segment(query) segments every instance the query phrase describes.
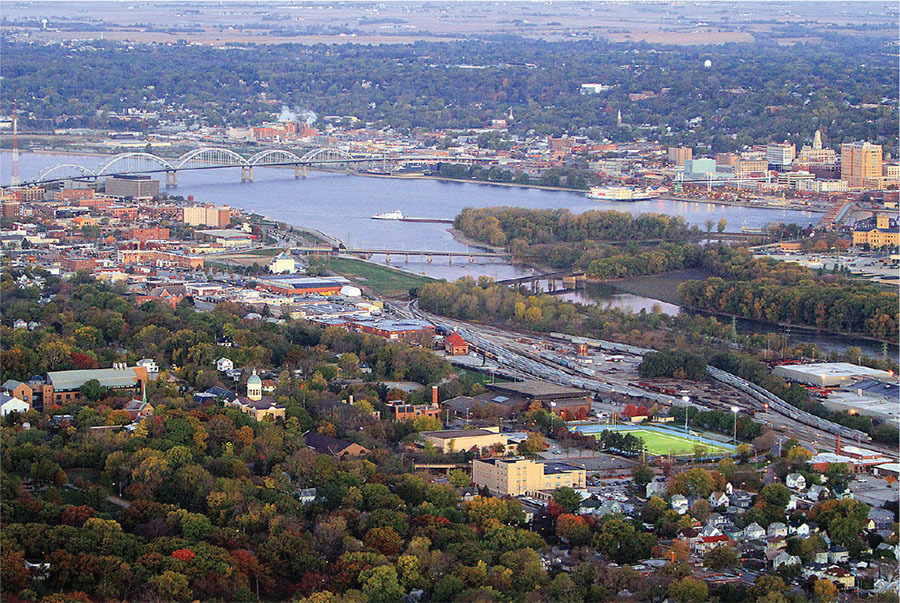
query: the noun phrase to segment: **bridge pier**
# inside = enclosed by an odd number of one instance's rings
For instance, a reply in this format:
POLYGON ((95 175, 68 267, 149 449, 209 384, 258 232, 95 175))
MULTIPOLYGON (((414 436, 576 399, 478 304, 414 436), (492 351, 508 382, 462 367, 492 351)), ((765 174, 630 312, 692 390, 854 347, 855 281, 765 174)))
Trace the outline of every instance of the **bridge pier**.
POLYGON ((301 178, 305 179, 307 176, 307 167, 304 165, 295 165, 294 168, 295 178, 297 179, 301 178))
POLYGON ((166 180, 165 184, 166 188, 178 187, 178 177, 177 171, 166 171, 166 180))
POLYGON ((427 258, 427 263, 431 264, 433 260, 433 257, 430 255, 428 255, 427 258))
POLYGON ((253 182, 253 166, 241 166, 241 182, 253 182))
POLYGON ((386 254, 385 257, 385 262, 386 264, 390 264, 391 262, 390 258, 390 254, 386 254))

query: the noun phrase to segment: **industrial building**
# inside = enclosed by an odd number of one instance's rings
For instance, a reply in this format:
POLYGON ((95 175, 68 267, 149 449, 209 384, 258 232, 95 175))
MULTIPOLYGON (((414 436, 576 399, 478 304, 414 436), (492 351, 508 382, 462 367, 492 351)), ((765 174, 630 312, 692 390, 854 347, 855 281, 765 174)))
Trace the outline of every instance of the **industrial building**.
MULTIPOLYGON (((511 398, 516 397, 523 398, 522 402, 525 407, 533 402, 539 402, 542 407, 566 420, 573 420, 577 418, 585 418, 589 415, 591 408, 591 397, 589 393, 580 389, 564 387, 549 383, 534 381, 523 381, 508 383, 498 383, 487 385, 491 389, 504 394, 511 398)), ((491 400, 501 403, 506 401, 495 398, 491 400)))
POLYGON ((275 275, 271 276, 264 276, 257 279, 257 287, 275 293, 286 295, 307 295, 311 294, 328 295, 339 295, 343 286, 348 285, 350 281, 342 277, 312 277, 288 275, 275 275))
POLYGON ((835 363, 818 363, 798 365, 784 365, 778 366, 773 370, 773 374, 791 381, 802 383, 817 387, 837 387, 846 385, 858 380, 867 379, 888 379, 893 376, 889 372, 848 363, 839 362, 835 363))

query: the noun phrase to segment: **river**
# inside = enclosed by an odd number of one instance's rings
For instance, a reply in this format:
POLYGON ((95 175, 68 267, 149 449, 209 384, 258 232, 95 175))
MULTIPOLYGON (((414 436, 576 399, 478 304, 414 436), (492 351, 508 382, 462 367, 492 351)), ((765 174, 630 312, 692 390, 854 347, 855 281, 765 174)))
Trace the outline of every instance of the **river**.
MULTIPOLYGON (((446 182, 428 179, 398 179, 376 178, 310 170, 306 179, 295 179, 291 169, 254 168, 254 183, 241 183, 239 169, 184 171, 179 173, 179 187, 167 190, 173 194, 194 197, 195 201, 229 205, 291 224, 313 228, 340 239, 349 247, 386 248, 441 251, 466 251, 468 246, 453 239, 447 224, 371 220, 373 214, 399 210, 407 216, 452 219, 465 207, 512 206, 531 208, 564 208, 576 213, 592 209, 613 209, 634 214, 653 212, 683 217, 687 223, 703 228, 707 220, 726 219, 728 231, 740 231, 742 227, 758 228, 774 222, 809 224, 819 221, 819 214, 799 210, 755 208, 661 199, 638 202, 593 202, 582 193, 471 183, 446 182)), ((487 276, 500 279, 533 274, 532 269, 502 262, 456 260, 451 264, 445 259, 436 259, 431 263, 413 257, 407 262, 401 257, 393 257, 392 263, 395 267, 438 278, 454 279, 463 276, 487 276)), ((658 304, 664 313, 676 314, 680 307, 650 298, 623 292, 611 286, 593 286, 570 296, 575 301, 615 306, 634 311, 647 310, 658 304)), ((21 153, 20 170, 24 179, 32 178, 42 169, 59 163, 76 163, 92 169, 99 166, 107 157, 96 155, 46 153, 21 153)), ((0 151, 0 182, 9 182, 11 153, 0 151)))

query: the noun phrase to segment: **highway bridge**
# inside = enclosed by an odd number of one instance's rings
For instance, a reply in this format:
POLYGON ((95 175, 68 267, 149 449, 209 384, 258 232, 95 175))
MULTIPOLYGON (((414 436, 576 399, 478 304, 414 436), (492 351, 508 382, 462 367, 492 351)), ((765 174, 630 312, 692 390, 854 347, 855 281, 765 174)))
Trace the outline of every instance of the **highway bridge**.
POLYGON ((266 149, 246 157, 228 148, 214 147, 202 147, 187 152, 177 158, 167 158, 147 152, 127 152, 110 157, 99 166, 93 169, 77 163, 60 163, 45 168, 22 184, 27 185, 49 184, 70 179, 96 179, 102 177, 160 173, 166 174, 166 186, 177 186, 179 171, 241 168, 241 181, 252 182, 254 167, 273 167, 294 168, 296 178, 305 177, 307 167, 346 169, 351 166, 359 168, 410 165, 435 165, 439 163, 490 163, 492 159, 463 156, 451 157, 428 155, 371 155, 351 154, 344 150, 331 147, 316 148, 301 154, 285 149, 266 149))

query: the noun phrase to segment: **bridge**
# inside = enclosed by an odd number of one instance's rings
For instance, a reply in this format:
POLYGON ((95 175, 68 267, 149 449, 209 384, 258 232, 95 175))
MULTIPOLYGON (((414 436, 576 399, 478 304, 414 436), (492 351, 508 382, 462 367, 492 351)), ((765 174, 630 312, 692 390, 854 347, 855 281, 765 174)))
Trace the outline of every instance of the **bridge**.
POLYGON ((432 165, 443 162, 462 163, 486 163, 494 160, 485 158, 464 157, 443 157, 428 155, 353 155, 344 150, 330 147, 317 148, 302 154, 283 149, 266 149, 246 157, 230 149, 222 147, 202 147, 187 152, 175 159, 167 158, 147 152, 127 152, 112 156, 95 169, 75 163, 61 163, 43 169, 32 179, 25 181, 24 185, 48 184, 70 179, 94 179, 102 177, 160 173, 166 173, 166 187, 177 187, 179 171, 240 168, 242 182, 252 182, 254 167, 293 167, 296 178, 306 177, 306 167, 330 168, 345 168, 351 165, 360 166, 370 165, 383 167, 389 164, 407 164, 432 165))
POLYGON ((511 254, 479 251, 448 251, 426 250, 398 249, 354 248, 339 246, 309 245, 311 246, 299 246, 290 248, 294 252, 305 254, 315 254, 357 256, 369 260, 372 256, 381 255, 385 256, 385 262, 390 264, 392 256, 401 256, 408 261, 410 256, 424 257, 429 264, 436 257, 446 257, 450 263, 456 258, 468 258, 469 262, 473 262, 475 258, 482 258, 508 260, 512 258, 511 254))

